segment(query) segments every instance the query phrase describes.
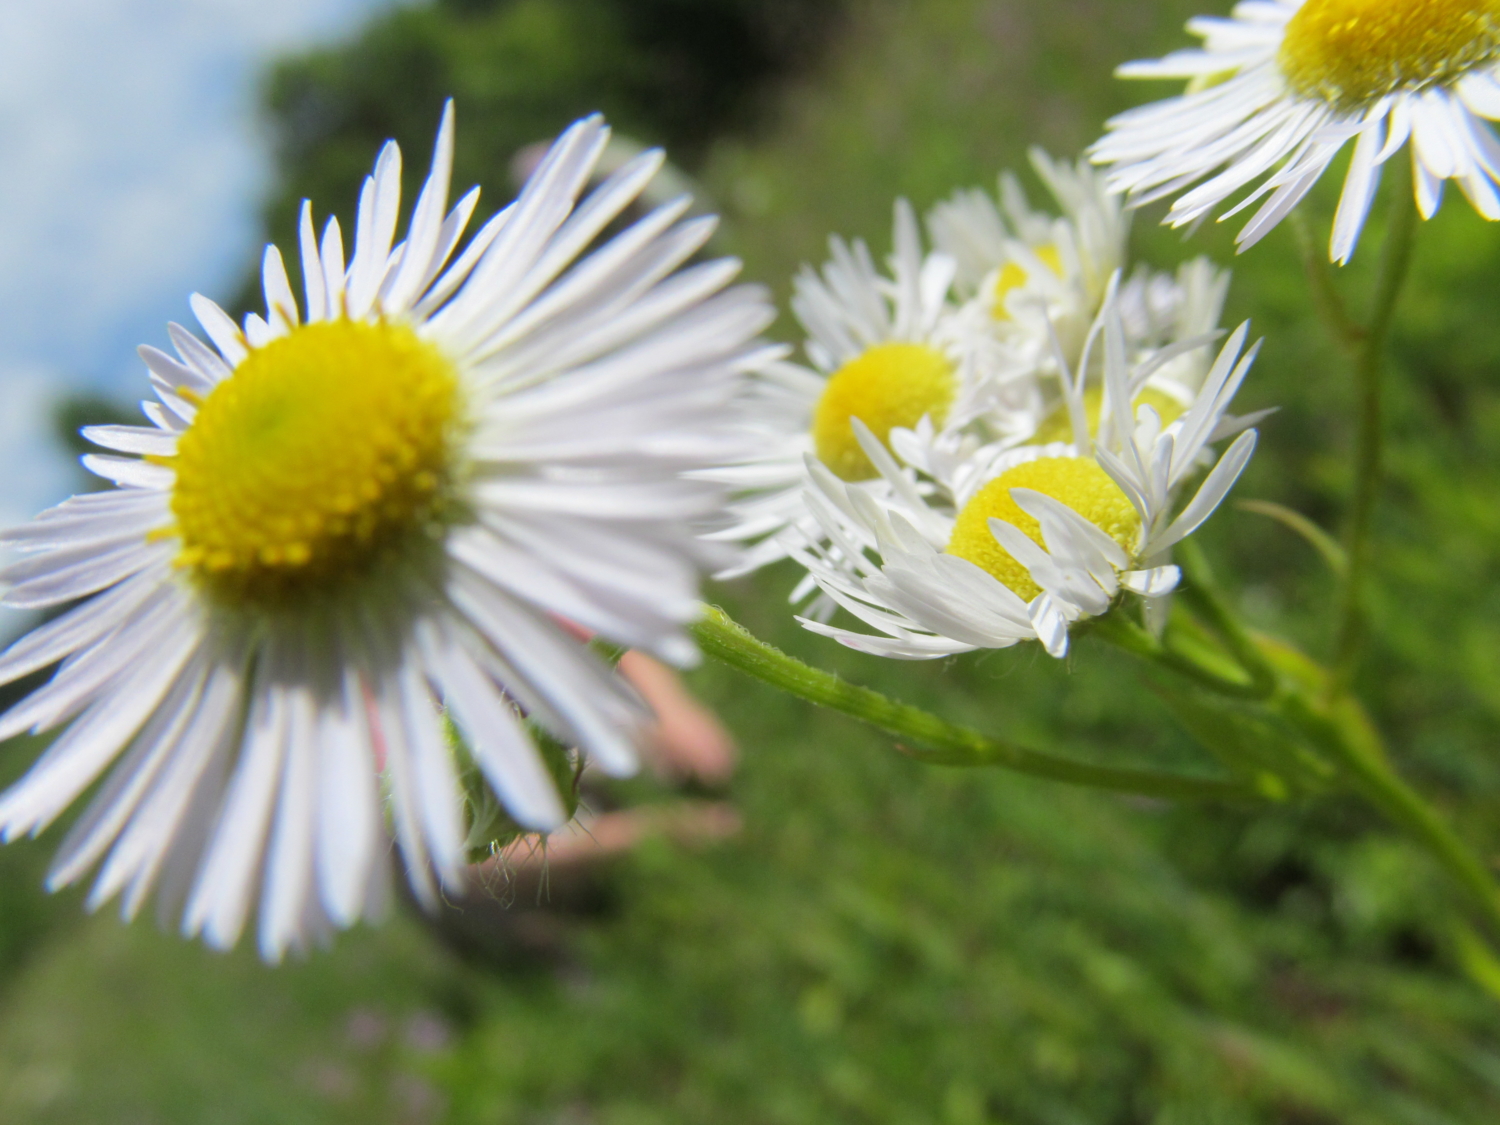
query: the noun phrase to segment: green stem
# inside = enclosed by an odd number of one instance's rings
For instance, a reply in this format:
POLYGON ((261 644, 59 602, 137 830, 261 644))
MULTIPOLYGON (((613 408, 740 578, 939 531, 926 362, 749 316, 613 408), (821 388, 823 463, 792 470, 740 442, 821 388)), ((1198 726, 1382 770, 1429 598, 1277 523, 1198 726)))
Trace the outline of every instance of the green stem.
POLYGON ((1166 646, 1163 642, 1119 611, 1114 611, 1090 622, 1090 631, 1129 653, 1192 680, 1210 691, 1222 696, 1261 701, 1271 694, 1273 687, 1262 684, 1247 674, 1247 679, 1232 679, 1166 646))
POLYGON ((1331 335, 1344 347, 1352 353, 1357 352, 1367 332, 1349 313, 1344 300, 1334 284, 1326 247, 1315 238, 1303 210, 1300 206, 1292 212, 1291 221, 1308 279, 1314 309, 1331 335))
POLYGON ((1357 665, 1363 632, 1363 598, 1370 557, 1370 534, 1382 473, 1382 372, 1396 306, 1408 269, 1417 214, 1406 161, 1392 162, 1406 174, 1393 176, 1389 188, 1392 195, 1390 221, 1382 251, 1369 321, 1357 346, 1355 362, 1357 421, 1354 455, 1354 487, 1345 539, 1348 564, 1338 597, 1334 655, 1329 684, 1330 698, 1343 692, 1351 683, 1357 665))
POLYGON ((907 754, 927 763, 960 766, 997 766, 1031 776, 1102 789, 1165 799, 1255 800, 1255 792, 1237 782, 1100 766, 1042 753, 982 734, 812 667, 755 638, 719 608, 710 606, 692 631, 703 652, 755 678, 812 703, 849 715, 871 726, 929 749, 902 748, 907 754))
POLYGON ((1355 785, 1356 789, 1391 821, 1425 847, 1478 906, 1493 938, 1500 938, 1500 892, 1490 872, 1456 834, 1445 820, 1393 770, 1377 733, 1355 701, 1343 696, 1331 709, 1310 705, 1307 697, 1293 693, 1278 700, 1281 713, 1340 763, 1355 785))
POLYGON ((1181 568, 1185 581, 1181 589, 1183 600, 1207 621, 1223 640, 1234 658, 1249 676, 1261 698, 1268 698, 1276 689, 1278 677, 1274 668, 1239 619, 1229 607, 1218 590, 1205 556, 1196 540, 1188 539, 1176 548, 1176 560, 1181 568))
POLYGON ((1269 501, 1248 499, 1235 502, 1235 508, 1266 516, 1282 524, 1307 542, 1323 559, 1335 577, 1341 581, 1347 569, 1347 558, 1342 545, 1331 535, 1305 516, 1283 505, 1269 501))

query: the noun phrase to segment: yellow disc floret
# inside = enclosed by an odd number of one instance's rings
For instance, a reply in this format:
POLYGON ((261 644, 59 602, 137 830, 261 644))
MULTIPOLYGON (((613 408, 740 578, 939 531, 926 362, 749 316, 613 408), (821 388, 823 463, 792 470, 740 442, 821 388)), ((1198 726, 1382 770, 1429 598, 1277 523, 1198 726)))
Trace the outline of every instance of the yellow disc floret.
POLYGON ((306 325, 253 351, 204 400, 169 462, 177 474, 171 504, 182 545, 178 565, 191 568, 212 592, 233 603, 277 601, 300 594, 324 594, 365 570, 384 550, 430 526, 452 477, 454 434, 461 408, 458 375, 452 363, 403 324, 334 321, 306 325))
MULTIPOLYGON (((1008 260, 997 275, 992 294, 991 314, 998 320, 1006 320, 1011 317, 1006 303, 1010 293, 1026 284, 1030 278, 1030 272, 1018 262, 1008 260)), ((1045 244, 1033 249, 1034 254, 1050 271, 1059 277, 1063 276, 1064 270, 1060 251, 1055 244, 1045 244)))
POLYGON ((1026 488, 1051 496, 1069 507, 1114 539, 1129 555, 1135 551, 1140 530, 1140 515, 1114 481, 1092 460, 1066 457, 1033 460, 1007 470, 976 493, 958 514, 947 552, 976 564, 1028 602, 1042 592, 1025 567, 998 543, 988 527, 992 517, 1014 525, 1040 545, 1044 545, 1039 522, 1020 508, 1009 493, 1012 488, 1026 488))
POLYGON ((1308 0, 1288 22, 1279 55, 1280 66, 1293 90, 1306 97, 1322 99, 1344 112, 1356 111, 1397 90, 1417 90, 1454 81, 1467 72, 1500 58, 1500 0, 1308 0))
POLYGON ((925 414, 940 426, 957 392, 953 363, 937 349, 918 344, 892 343, 874 346, 838 369, 830 378, 815 410, 812 431, 817 457, 843 481, 869 480, 879 474, 856 440, 850 419, 858 418, 884 443, 892 427, 914 427, 925 414))
MULTIPOLYGON (((1135 415, 1135 409, 1141 405, 1150 405, 1157 413, 1164 427, 1182 415, 1185 406, 1170 394, 1153 387, 1146 387, 1136 397, 1132 405, 1132 420, 1135 415)), ((1070 415, 1064 403, 1047 416, 1030 439, 1032 443, 1072 442, 1074 437, 1070 415)), ((1090 435, 1097 435, 1102 407, 1103 395, 1102 388, 1090 387, 1084 393, 1084 408, 1090 435)))

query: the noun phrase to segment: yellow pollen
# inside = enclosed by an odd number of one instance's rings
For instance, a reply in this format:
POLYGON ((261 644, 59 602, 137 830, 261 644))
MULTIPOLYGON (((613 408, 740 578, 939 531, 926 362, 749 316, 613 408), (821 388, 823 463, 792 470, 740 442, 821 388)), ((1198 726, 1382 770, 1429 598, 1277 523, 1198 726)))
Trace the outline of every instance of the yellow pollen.
MULTIPOLYGON (((991 312, 996 320, 1006 320, 1011 317, 1006 304, 1009 293, 1027 284, 1030 274, 1025 267, 1014 261, 1009 261, 1001 268, 993 289, 991 312)), ((1055 276, 1062 277, 1064 270, 1060 252, 1057 246, 1049 243, 1032 249, 1036 256, 1055 276)))
POLYGON ((1021 509, 1009 495, 1012 488, 1028 488, 1055 498, 1104 531, 1130 555, 1136 549, 1140 528, 1140 517, 1123 492, 1094 461, 1078 458, 1043 458, 1010 468, 975 494, 958 514, 947 552, 978 565, 1028 602, 1042 592, 1022 565, 995 540, 987 522, 993 517, 1014 525, 1040 545, 1044 545, 1039 522, 1021 509))
POLYGON ((830 378, 815 410, 812 431, 816 455, 834 474, 846 481, 866 480, 879 474, 856 440, 850 419, 859 418, 884 444, 892 427, 913 427, 927 414, 936 426, 942 423, 957 391, 952 362, 939 351, 925 345, 893 343, 874 346, 841 367, 830 378))
POLYGON ((212 593, 233 604, 280 602, 294 596, 325 594, 366 569, 383 551, 438 519, 451 473, 453 439, 461 408, 457 371, 445 357, 404 325, 341 320, 307 325, 248 354, 230 377, 209 392, 169 463, 177 474, 171 503, 182 548, 176 562, 192 570, 212 593))
POLYGON ((1292 89, 1302 96, 1323 100, 1343 112, 1356 111, 1397 90, 1415 90, 1455 81, 1465 73, 1500 57, 1500 0, 1308 0, 1288 22, 1277 60, 1292 89))
MULTIPOLYGON (((1029 441, 1035 444, 1058 442, 1072 443, 1074 437, 1070 416, 1064 403, 1052 412, 1041 424, 1029 441)), ((1182 403, 1165 392, 1148 386, 1139 393, 1132 404, 1132 420, 1137 406, 1149 405, 1156 411, 1164 427, 1182 415, 1185 409, 1182 403)), ((1102 388, 1092 387, 1085 391, 1084 403, 1089 435, 1097 435, 1103 399, 1102 388)))

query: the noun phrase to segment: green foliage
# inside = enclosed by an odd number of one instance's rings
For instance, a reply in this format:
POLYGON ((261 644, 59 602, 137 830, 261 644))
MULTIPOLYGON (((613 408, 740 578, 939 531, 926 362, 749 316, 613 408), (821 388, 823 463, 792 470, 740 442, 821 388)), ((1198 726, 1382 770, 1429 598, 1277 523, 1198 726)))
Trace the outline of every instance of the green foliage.
POLYGON ((386 138, 397 138, 406 154, 406 199, 415 198, 443 100, 453 96, 459 107, 461 144, 455 166, 455 184, 482 184, 481 215, 497 209, 514 193, 511 157, 525 146, 548 140, 576 117, 603 110, 618 130, 640 142, 668 144, 677 163, 692 167, 725 130, 750 127, 758 120, 769 84, 808 64, 838 18, 842 0, 442 0, 428 5, 401 7, 373 22, 355 43, 283 61, 275 67, 265 88, 283 175, 267 211, 270 233, 282 246, 295 246, 296 216, 304 197, 348 222, 373 153, 386 138))

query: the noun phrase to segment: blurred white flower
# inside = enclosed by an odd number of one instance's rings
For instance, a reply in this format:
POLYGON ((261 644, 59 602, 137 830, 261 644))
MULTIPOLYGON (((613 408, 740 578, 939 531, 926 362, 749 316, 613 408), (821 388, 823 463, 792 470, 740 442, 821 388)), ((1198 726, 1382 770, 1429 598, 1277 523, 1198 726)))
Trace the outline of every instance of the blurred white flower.
POLYGON ((75 497, 7 536, 27 557, 3 571, 7 605, 38 608, 87 599, 21 639, 0 658, 4 681, 62 661, 54 677, 0 719, 0 737, 70 725, 0 802, 5 837, 42 830, 116 762, 62 846, 49 878, 60 887, 102 862, 90 904, 121 894, 127 916, 155 889, 189 934, 232 946, 258 897, 260 950, 268 959, 378 911, 383 894, 384 801, 415 892, 427 903, 462 878, 464 828, 456 762, 444 734, 443 706, 466 735, 476 763, 519 824, 547 830, 565 818, 564 803, 522 720, 527 718, 616 774, 633 770, 641 704, 557 619, 683 664, 696 655, 682 628, 697 615, 697 574, 708 553, 691 525, 722 502, 720 487, 680 476, 723 455, 726 411, 772 312, 760 290, 728 287, 738 263, 720 260, 679 269, 709 238, 712 219, 684 220, 686 198, 663 205, 586 257, 579 256, 642 191, 662 161, 655 151, 632 160, 579 202, 609 132, 597 116, 576 123, 559 139, 519 196, 458 250, 478 191, 447 210, 454 133, 450 105, 404 242, 396 245, 401 153, 388 143, 363 189, 349 262, 336 220, 317 238, 305 204, 300 248, 305 305, 300 310, 276 247, 263 260, 267 313, 237 325, 210 300, 192 300, 211 347, 174 325, 177 357, 142 348, 158 400, 142 404, 153 427, 95 427, 88 438, 125 456, 92 455, 87 466, 120 487, 75 497))

